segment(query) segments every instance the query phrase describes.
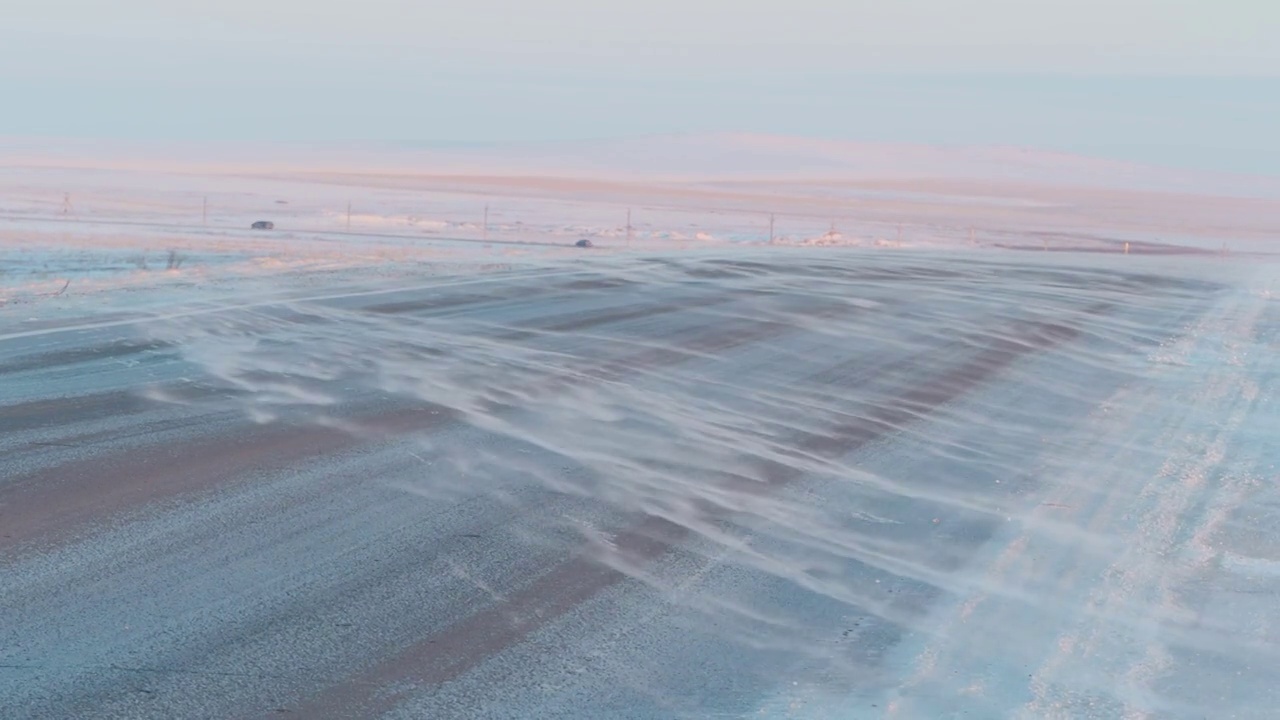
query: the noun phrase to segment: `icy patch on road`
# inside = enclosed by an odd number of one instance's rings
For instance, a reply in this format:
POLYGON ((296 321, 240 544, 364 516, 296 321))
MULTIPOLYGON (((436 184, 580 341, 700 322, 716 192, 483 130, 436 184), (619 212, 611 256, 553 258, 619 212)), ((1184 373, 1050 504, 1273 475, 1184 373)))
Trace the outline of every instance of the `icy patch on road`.
MULTIPOLYGON (((705 652, 725 660, 755 693, 708 688, 721 712, 776 717, 932 717, 966 708, 987 716, 1184 716, 1193 708, 1171 680, 1194 670, 1193 649, 1227 662, 1237 645, 1268 659, 1280 648, 1227 617, 1200 626, 1206 607, 1187 601, 1251 565, 1215 565, 1228 517, 1248 496, 1246 479, 1274 470, 1251 423, 1267 421, 1264 345, 1276 319, 1254 286, 1266 269, 1142 259, 870 254, 846 255, 782 248, 772 252, 615 258, 493 295, 449 290, 359 305, 312 302, 151 326, 153 339, 179 344, 186 359, 243 399, 243 410, 260 422, 319 422, 399 443, 425 466, 420 482, 404 487, 407 502, 441 502, 467 494, 504 493, 514 479, 555 496, 589 500, 598 512, 547 517, 544 544, 576 536, 565 557, 583 552, 661 600, 663 621, 648 627, 673 656, 705 652), (431 407, 471 431, 441 434, 384 419, 395 410, 431 407)), ((649 654, 617 671, 655 693, 677 681, 649 654)), ((691 698, 649 697, 656 707, 692 714, 691 698)), ((1237 701, 1241 713, 1263 707, 1268 694, 1256 687, 1237 701)))

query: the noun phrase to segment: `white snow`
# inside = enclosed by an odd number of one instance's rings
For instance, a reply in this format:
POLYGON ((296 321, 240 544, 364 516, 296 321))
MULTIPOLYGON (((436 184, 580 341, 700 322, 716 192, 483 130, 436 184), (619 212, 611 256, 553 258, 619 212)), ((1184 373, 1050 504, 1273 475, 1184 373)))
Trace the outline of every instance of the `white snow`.
MULTIPOLYGON (((255 159, 246 152, 188 164, 139 155, 59 156, 26 147, 0 170, 0 340, 39 340, 65 329, 126 327, 178 355, 181 367, 230 392, 224 400, 257 422, 344 423, 333 410, 337 393, 446 407, 467 422, 410 448, 433 469, 392 488, 418 503, 463 494, 503 496, 517 480, 561 497, 592 499, 593 511, 550 519, 556 538, 577 537, 634 584, 602 595, 494 663, 505 668, 563 665, 562 694, 548 699, 543 681, 513 675, 510 706, 548 709, 592 688, 624 695, 685 661, 657 651, 678 646, 767 672, 781 690, 743 713, 752 717, 934 718, 965 709, 980 717, 1190 717, 1275 707, 1272 674, 1279 655, 1274 431, 1280 423, 1275 367, 1280 209, 1272 180, 1166 177, 1145 169, 1014 150, 904 149, 728 135, 496 154, 325 155, 255 159), (503 273, 519 274, 532 294, 569 275, 619 290, 596 294, 565 290, 533 303, 519 296, 469 314, 400 316, 347 307, 350 299, 401 290, 428 293, 475 281, 477 294, 503 291, 503 273), (605 528, 644 512, 687 531, 687 545, 647 567, 618 552, 605 528), (513 327, 655 307, 612 336, 595 329, 529 331, 537 341, 511 340, 513 327), (259 218, 276 222, 271 233, 248 229, 259 218), (590 665, 604 647, 618 665, 590 665), (676 356, 678 364, 635 360, 676 356)), ((488 663, 405 714, 483 681, 488 663)))

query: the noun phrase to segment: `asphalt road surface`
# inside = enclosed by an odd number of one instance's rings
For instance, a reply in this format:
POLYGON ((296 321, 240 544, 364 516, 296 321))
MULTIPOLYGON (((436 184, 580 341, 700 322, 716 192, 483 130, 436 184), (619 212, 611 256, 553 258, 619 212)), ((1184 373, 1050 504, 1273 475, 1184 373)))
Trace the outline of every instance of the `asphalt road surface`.
POLYGON ((12 313, 0 316, 0 713, 3 718, 619 718, 1268 717, 1278 701, 1280 544, 1277 540, 1275 350, 1280 324, 1268 269, 1213 259, 783 251, 642 258, 603 255, 488 276, 436 279, 414 288, 346 288, 276 300, 181 303, 165 310, 42 325, 12 313))

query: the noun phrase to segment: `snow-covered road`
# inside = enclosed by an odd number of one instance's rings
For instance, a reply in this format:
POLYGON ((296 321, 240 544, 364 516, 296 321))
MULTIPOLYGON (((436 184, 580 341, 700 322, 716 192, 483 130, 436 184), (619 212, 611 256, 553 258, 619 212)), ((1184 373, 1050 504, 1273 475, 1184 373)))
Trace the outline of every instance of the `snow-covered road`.
POLYGON ((471 278, 427 278, 411 287, 349 285, 140 309, 39 323, 39 304, 0 317, 0 712, 5 718, 618 718, 1273 717, 1280 652, 1280 502, 1275 495, 1276 360, 1280 307, 1270 294, 1278 267, 1235 259, 1011 252, 885 252, 766 248, 564 258, 471 278))

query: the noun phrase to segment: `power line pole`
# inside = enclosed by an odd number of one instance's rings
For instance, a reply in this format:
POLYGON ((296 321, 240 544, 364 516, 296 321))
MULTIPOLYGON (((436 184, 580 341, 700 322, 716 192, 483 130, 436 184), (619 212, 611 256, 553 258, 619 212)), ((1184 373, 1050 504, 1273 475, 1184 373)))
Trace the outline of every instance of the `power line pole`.
POLYGON ((775 238, 775 216, 772 212, 770 215, 769 228, 769 241, 771 245, 774 242, 775 238))

